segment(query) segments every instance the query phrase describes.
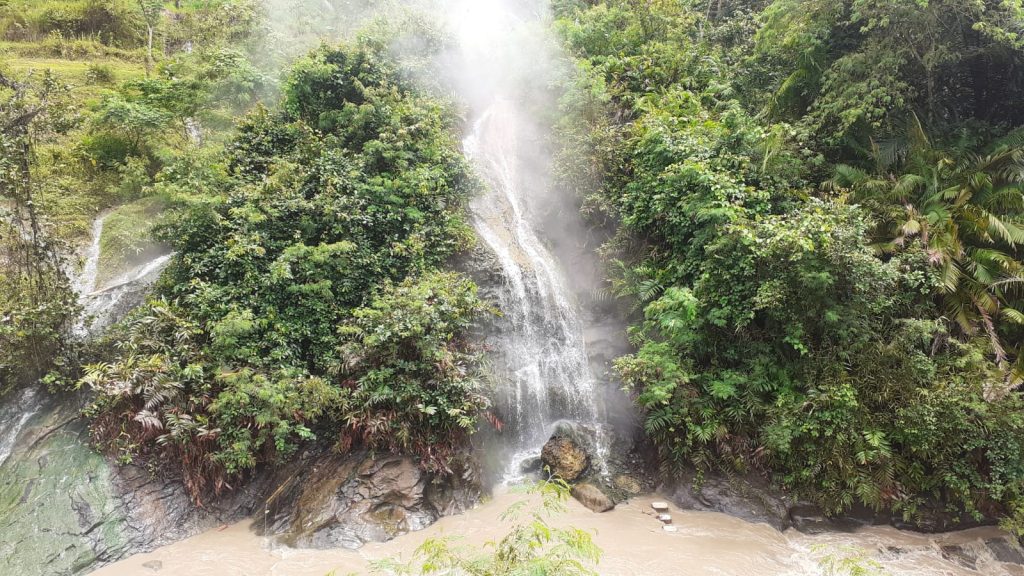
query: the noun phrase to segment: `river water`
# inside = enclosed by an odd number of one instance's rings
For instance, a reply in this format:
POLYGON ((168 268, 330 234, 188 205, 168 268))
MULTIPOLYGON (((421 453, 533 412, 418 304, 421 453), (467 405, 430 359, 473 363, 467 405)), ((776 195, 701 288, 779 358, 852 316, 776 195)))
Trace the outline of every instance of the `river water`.
MULTIPOLYGON (((837 559, 850 556, 855 549, 875 558, 890 576, 1024 576, 1022 566, 999 562, 982 542, 1005 537, 997 528, 982 528, 934 536, 903 532, 887 527, 872 527, 853 533, 839 533, 811 536, 792 531, 779 532, 765 524, 754 524, 718 513, 670 510, 678 532, 665 532, 651 510, 652 497, 638 497, 607 513, 595 514, 574 501, 567 502, 568 511, 553 518, 553 524, 574 526, 589 531, 604 554, 596 570, 603 576, 713 576, 822 576, 828 573, 821 563, 830 555, 837 559), (943 551, 958 549, 976 557, 974 570, 944 557, 943 551)), ((533 498, 505 490, 465 514, 444 518, 424 530, 401 536, 387 543, 366 545, 360 550, 309 550, 272 546, 269 540, 250 531, 248 522, 227 526, 97 570, 94 576, 130 576, 161 574, 200 576, 316 576, 372 573, 371 562, 384 559, 409 560, 417 547, 429 538, 452 537, 478 551, 507 533, 512 524, 499 518, 516 501, 533 498)))

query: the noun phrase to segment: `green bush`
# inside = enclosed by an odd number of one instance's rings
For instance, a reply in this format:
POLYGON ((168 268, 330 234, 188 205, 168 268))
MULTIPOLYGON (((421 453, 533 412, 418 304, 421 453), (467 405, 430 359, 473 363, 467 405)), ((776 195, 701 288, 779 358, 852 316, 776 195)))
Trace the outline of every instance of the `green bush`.
POLYGON ((133 144, 126 138, 115 134, 104 132, 100 132, 83 136, 79 146, 84 161, 92 166, 107 169, 115 169, 119 166, 123 166, 135 151, 133 144))
POLYGON ((86 73, 86 78, 90 83, 99 84, 111 84, 115 82, 116 77, 112 67, 108 65, 97 63, 90 63, 86 73))
POLYGON ((3 7, 0 18, 4 39, 36 42, 51 33, 57 33, 68 38, 82 38, 95 37, 105 44, 126 48, 138 47, 143 44, 145 27, 137 7, 131 0, 93 0, 45 1, 13 0, 3 7))
POLYGON ((476 370, 476 353, 464 337, 468 325, 483 310, 471 281, 439 269, 472 240, 462 209, 473 182, 458 151, 449 115, 438 103, 396 81, 382 47, 360 44, 318 49, 296 67, 287 82, 285 111, 256 110, 246 119, 220 159, 187 156, 163 170, 154 188, 176 201, 176 209, 161 234, 177 253, 158 286, 159 299, 142 308, 111 338, 119 344, 108 361, 90 366, 82 382, 100 393, 93 410, 96 440, 125 459, 160 452, 164 462, 180 462, 190 490, 198 498, 258 465, 288 457, 303 441, 318 435, 346 450, 355 445, 418 453, 427 467, 442 471, 487 404, 476 370))
MULTIPOLYGON (((1022 49, 998 34, 1021 23, 1005 5, 971 15, 990 37, 975 37, 945 10, 958 2, 919 4, 878 3, 854 8, 811 0, 775 0, 756 16, 732 6, 696 10, 685 3, 557 2, 558 27, 584 75, 564 101, 582 124, 566 121, 565 179, 579 174, 603 188, 587 201, 593 214, 620 222, 619 234, 604 248, 619 272, 612 279, 618 293, 634 298, 644 318, 629 331, 637 350, 615 364, 645 415, 645 425, 669 474, 690 467, 759 474, 836 514, 857 503, 914 517, 935 503, 967 516, 1017 511, 1024 492, 1024 406, 1018 390, 1021 331, 1018 325, 1021 152, 1011 141, 990 154, 978 142, 1007 128, 969 129, 952 120, 934 133, 955 132, 978 147, 955 154, 940 153, 921 129, 901 129, 900 113, 955 110, 968 115, 966 103, 990 94, 937 92, 931 100, 914 90, 929 78, 905 42, 936 55, 936 29, 972 36, 964 42, 1015 60, 1022 49), (756 44, 736 33, 756 28, 756 44)), ((956 84, 970 75, 955 51, 930 73, 956 84)), ((988 120, 1018 125, 1015 111, 988 120)))

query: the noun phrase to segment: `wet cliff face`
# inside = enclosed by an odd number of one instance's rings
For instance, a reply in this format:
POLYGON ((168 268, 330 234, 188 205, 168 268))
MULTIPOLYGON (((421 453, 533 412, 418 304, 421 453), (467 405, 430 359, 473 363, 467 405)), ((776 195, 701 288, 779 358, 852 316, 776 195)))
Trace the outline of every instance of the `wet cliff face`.
POLYGON ((463 511, 475 503, 480 493, 473 468, 466 466, 459 474, 441 478, 423 471, 411 457, 364 454, 341 455, 312 451, 282 468, 262 470, 233 491, 195 507, 178 480, 140 465, 121 466, 91 449, 85 420, 81 418, 82 397, 52 396, 42 389, 0 400, 2 406, 18 406, 19 413, 30 414, 22 426, 5 430, 13 436, 8 456, 0 466, 0 573, 27 576, 74 575, 88 573, 98 566, 184 539, 227 523, 267 515, 270 534, 281 535, 283 541, 299 546, 356 548, 366 542, 383 541, 426 526, 442 516, 463 511))
POLYGON ((204 509, 193 507, 176 479, 159 477, 139 466, 118 466, 93 450, 89 444, 86 423, 81 417, 82 397, 52 396, 44 390, 34 390, 31 395, 37 401, 27 408, 32 414, 14 434, 9 455, 0 466, 0 573, 30 576, 82 574, 102 564, 192 535, 226 522, 243 518, 252 512, 254 492, 245 490, 204 509))
POLYGON ((90 450, 85 441, 82 423, 75 420, 76 406, 57 406, 48 397, 38 411, 16 435, 9 456, 0 467, 0 531, 4 536, 0 541, 0 572, 7 574, 80 574, 99 559, 122 556, 127 550, 130 536, 123 531, 127 514, 115 497, 110 472, 104 459, 90 450))

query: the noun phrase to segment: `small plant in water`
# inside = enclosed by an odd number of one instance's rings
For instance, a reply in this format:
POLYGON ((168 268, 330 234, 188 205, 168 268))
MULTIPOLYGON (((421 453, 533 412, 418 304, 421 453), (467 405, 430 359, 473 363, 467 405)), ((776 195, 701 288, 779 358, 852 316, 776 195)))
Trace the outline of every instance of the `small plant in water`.
POLYGON ((563 480, 549 479, 530 486, 526 492, 540 496, 541 504, 538 508, 531 499, 518 501, 502 514, 501 520, 517 522, 509 533, 498 541, 490 541, 484 546, 492 551, 482 553, 474 546, 460 545, 455 538, 440 538, 428 540, 418 547, 411 562, 401 563, 395 560, 386 560, 374 564, 376 574, 399 576, 416 576, 434 574, 455 574, 472 576, 598 576, 594 568, 600 560, 601 551, 593 542, 590 533, 575 527, 559 528, 548 523, 551 517, 565 510, 565 502, 569 494, 569 487, 563 480))
POLYGON ((861 548, 849 546, 841 546, 833 549, 825 545, 816 545, 811 549, 816 553, 825 553, 817 562, 822 567, 824 576, 891 576, 880 563, 869 557, 867 552, 861 548))

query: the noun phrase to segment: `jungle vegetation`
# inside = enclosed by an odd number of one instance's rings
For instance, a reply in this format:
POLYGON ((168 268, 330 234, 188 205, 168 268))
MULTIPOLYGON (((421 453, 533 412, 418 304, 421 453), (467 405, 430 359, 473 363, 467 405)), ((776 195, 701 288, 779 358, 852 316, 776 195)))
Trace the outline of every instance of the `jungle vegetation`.
POLYGON ((703 2, 659 0, 556 1, 557 27, 578 69, 578 80, 564 99, 566 114, 587 120, 563 125, 562 179, 588 197, 585 208, 595 219, 616 222, 619 233, 603 249, 617 271, 612 280, 618 294, 634 299, 639 318, 629 332, 637 352, 618 360, 617 369, 645 415, 645 427, 668 474, 684 468, 758 474, 836 514, 860 504, 914 518, 936 505, 964 518, 1000 513, 1019 520, 1024 494, 1024 415, 1020 392, 1024 368, 1024 275, 1024 155, 1021 112, 1024 15, 1018 2, 943 0, 790 0, 703 2))
MULTIPOLYGON (((1024 157, 1022 125, 1024 14, 1018 1, 966 0, 552 0, 555 24, 576 69, 563 101, 561 184, 583 197, 587 215, 618 230, 602 252, 614 264, 613 287, 638 308, 630 334, 637 351, 616 362, 668 475, 685 468, 756 474, 837 514, 859 504, 916 518, 937 505, 965 518, 1001 514, 1012 529, 1024 527, 1024 305, 1021 244, 1024 240, 1024 157)), ((364 447, 417 452, 428 467, 445 471, 459 443, 489 414, 468 325, 487 308, 468 279, 447 269, 447 260, 473 242, 462 213, 475 184, 455 142, 456 116, 388 53, 380 28, 300 56, 279 39, 299 33, 274 28, 273 10, 290 10, 288 0, 41 0, 0 0, 0 393, 41 380, 55 387, 88 386, 96 395, 89 412, 97 445, 121 458, 178 467, 197 500, 234 484, 257 466, 287 458, 314 436, 341 449, 364 447), (125 206, 123 219, 164 206, 156 234, 177 252, 149 303, 86 348, 72 335, 79 313, 66 271, 79 265, 70 257, 100 210, 125 206)), ((338 24, 301 11, 309 30, 338 24)))
MULTIPOLYGON (((446 472, 459 444, 488 405, 476 371, 478 352, 464 336, 465 327, 485 308, 470 280, 445 269, 447 259, 473 242, 462 209, 476 182, 459 154, 451 106, 423 93, 387 51, 388 39, 399 32, 381 24, 343 45, 321 47, 277 70, 282 54, 272 50, 277 32, 266 25, 278 3, 222 0, 156 3, 121 0, 84 0, 80 2, 7 2, 0 5, 0 37, 4 37, 4 201, 9 202, 0 283, 0 374, 3 390, 42 379, 54 387, 87 387, 94 399, 87 411, 97 447, 119 458, 179 473, 197 502, 234 484, 257 466, 290 457, 302 442, 317 437, 339 449, 370 448, 416 453, 427 468, 446 472), (108 228, 129 227, 163 209, 154 234, 176 252, 149 302, 99 339, 83 345, 70 329, 80 318, 66 272, 76 269, 69 246, 82 242, 97 211, 110 207, 108 228)), ((114 255, 136 249, 105 229, 101 247, 114 255)))

